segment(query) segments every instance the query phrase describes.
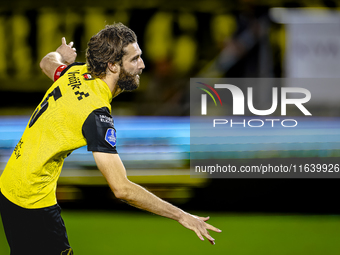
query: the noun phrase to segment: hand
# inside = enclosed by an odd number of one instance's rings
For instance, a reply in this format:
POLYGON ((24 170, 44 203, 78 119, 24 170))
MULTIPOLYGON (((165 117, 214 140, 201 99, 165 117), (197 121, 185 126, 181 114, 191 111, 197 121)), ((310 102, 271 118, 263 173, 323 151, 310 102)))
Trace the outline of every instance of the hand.
POLYGON ((73 42, 68 43, 70 44, 66 44, 66 40, 65 37, 63 37, 61 46, 58 47, 56 51, 57 52, 61 55, 62 59, 63 62, 67 65, 73 64, 77 56, 76 49, 73 47, 72 49, 73 43, 73 42))
POLYGON ((207 238, 210 243, 214 245, 215 243, 214 241, 215 239, 211 237, 208 231, 206 230, 211 230, 216 232, 220 232, 222 231, 218 229, 207 223, 205 222, 210 219, 208 218, 210 217, 201 217, 189 214, 184 212, 184 213, 178 222, 185 227, 189 229, 194 231, 201 240, 204 241, 204 240, 203 236, 207 238))

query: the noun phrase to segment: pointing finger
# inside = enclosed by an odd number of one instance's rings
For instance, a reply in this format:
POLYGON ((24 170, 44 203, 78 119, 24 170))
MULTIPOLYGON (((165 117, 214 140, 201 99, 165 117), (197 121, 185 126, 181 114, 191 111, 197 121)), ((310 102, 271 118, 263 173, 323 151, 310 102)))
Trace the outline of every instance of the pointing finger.
POLYGON ((70 47, 72 47, 74 43, 72 40, 68 45, 70 47))
POLYGON ((205 223, 205 225, 206 229, 211 230, 217 232, 223 232, 221 230, 207 223, 205 223))

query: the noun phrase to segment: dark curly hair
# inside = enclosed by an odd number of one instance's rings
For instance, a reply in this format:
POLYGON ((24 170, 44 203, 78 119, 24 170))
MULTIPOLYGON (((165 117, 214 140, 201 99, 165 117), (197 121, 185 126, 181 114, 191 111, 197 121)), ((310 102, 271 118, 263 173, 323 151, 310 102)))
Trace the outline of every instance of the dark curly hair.
POLYGON ((108 63, 114 63, 116 62, 121 63, 122 58, 125 54, 124 48, 131 43, 137 42, 137 38, 134 32, 129 28, 121 23, 116 23, 112 25, 106 25, 105 28, 100 31, 90 39, 88 43, 88 47, 86 50, 86 61, 89 72, 95 77, 101 78, 105 76, 108 63))

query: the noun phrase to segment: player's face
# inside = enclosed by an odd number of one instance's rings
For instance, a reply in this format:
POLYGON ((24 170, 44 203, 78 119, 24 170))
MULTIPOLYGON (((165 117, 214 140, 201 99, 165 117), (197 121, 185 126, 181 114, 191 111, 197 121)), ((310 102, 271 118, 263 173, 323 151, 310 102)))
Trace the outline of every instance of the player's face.
POLYGON ((139 85, 140 75, 145 67, 144 63, 141 57, 142 51, 141 51, 137 42, 129 44, 127 47, 125 47, 126 54, 123 56, 121 70, 120 69, 119 79, 117 83, 120 88, 126 91, 131 91, 138 88, 139 85))

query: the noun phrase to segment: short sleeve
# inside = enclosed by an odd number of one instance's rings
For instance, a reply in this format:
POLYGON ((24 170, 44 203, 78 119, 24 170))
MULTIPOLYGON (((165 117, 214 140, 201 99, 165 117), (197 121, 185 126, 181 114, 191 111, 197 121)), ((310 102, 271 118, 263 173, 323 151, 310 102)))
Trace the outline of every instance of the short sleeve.
POLYGON ((113 120, 109 110, 107 107, 104 107, 99 109, 94 110, 87 118, 84 123, 82 128, 82 132, 87 141, 87 150, 90 151, 110 153, 117 154, 116 145, 116 131, 114 127, 113 120))

